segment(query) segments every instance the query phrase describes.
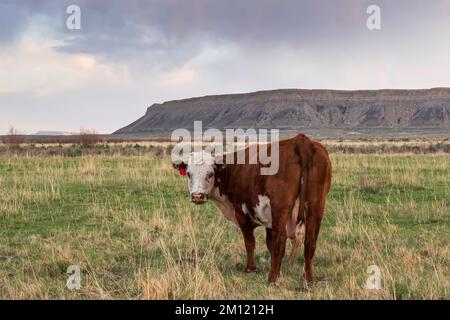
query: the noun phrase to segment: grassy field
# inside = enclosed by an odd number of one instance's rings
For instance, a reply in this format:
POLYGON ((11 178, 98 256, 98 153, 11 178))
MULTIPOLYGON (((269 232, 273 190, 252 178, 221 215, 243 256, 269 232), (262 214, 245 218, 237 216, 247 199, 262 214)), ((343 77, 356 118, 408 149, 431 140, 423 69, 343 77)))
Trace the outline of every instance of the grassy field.
POLYGON ((336 155, 332 157, 334 175, 315 260, 317 283, 311 290, 300 290, 303 259, 301 254, 293 267, 284 260, 280 287, 267 285, 269 258, 262 227, 257 229, 257 258, 261 272, 254 274, 244 274, 245 251, 242 237, 238 229, 222 218, 213 205, 195 206, 188 202, 186 181, 172 169, 169 157, 143 156, 28 157, 0 157, 0 299, 191 299, 195 298, 254 299, 425 299, 448 299, 450 286, 450 154, 418 155, 336 155), (66 289, 66 268, 71 265, 80 265, 82 273, 81 290, 66 289), (383 290, 365 289, 367 267, 374 264, 380 267, 383 290))

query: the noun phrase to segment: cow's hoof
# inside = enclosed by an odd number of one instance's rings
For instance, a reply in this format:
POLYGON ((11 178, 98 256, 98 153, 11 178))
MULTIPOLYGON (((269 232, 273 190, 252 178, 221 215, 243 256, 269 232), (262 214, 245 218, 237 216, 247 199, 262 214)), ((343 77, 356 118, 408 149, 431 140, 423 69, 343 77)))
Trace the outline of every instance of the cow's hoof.
POLYGON ((253 268, 247 268, 245 269, 245 273, 258 273, 259 271, 257 267, 253 268))
POLYGON ((313 286, 314 284, 314 276, 312 274, 308 274, 306 272, 303 276, 303 281, 305 286, 313 286))

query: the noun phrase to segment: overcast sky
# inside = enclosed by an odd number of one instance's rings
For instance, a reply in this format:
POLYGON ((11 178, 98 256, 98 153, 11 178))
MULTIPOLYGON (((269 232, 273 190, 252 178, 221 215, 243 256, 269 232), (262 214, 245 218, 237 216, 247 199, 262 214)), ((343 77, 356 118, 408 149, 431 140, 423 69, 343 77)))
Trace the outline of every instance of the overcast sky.
POLYGON ((450 86, 450 0, 361 1, 357 0, 161 0, 61 0, 0 0, 0 135, 13 125, 25 133, 33 133, 39 130, 77 131, 81 128, 95 128, 98 132, 110 133, 142 116, 149 105, 168 100, 213 94, 232 93, 281 88, 377 89, 382 88, 424 88, 450 86), (369 30, 366 25, 367 6, 377 4, 381 10, 381 30, 369 30), (67 9, 72 3, 81 7, 81 30, 66 29, 67 9))

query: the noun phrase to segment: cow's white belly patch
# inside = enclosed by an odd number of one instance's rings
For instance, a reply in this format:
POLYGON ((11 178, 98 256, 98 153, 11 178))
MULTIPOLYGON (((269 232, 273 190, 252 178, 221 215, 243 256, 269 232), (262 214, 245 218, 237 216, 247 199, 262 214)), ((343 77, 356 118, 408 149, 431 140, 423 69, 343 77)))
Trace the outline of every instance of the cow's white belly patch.
POLYGON ((270 200, 267 196, 259 195, 258 196, 259 201, 258 204, 254 207, 255 217, 255 223, 256 223, 263 226, 267 228, 272 228, 272 216, 271 209, 270 200))

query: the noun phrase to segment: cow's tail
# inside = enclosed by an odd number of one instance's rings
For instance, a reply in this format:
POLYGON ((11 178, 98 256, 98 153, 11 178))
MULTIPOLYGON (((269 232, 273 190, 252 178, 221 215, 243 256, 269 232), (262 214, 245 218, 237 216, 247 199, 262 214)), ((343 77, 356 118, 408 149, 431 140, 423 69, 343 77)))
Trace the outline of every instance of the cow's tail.
POLYGON ((288 230, 289 237, 291 238, 292 244, 292 249, 289 258, 291 265, 295 262, 297 256, 304 238, 305 232, 305 222, 307 206, 307 193, 308 177, 312 162, 313 144, 312 146, 311 140, 303 135, 300 135, 296 144, 296 151, 299 156, 300 162, 300 171, 301 169, 300 182, 299 203, 298 210, 294 210, 291 214, 288 230))

